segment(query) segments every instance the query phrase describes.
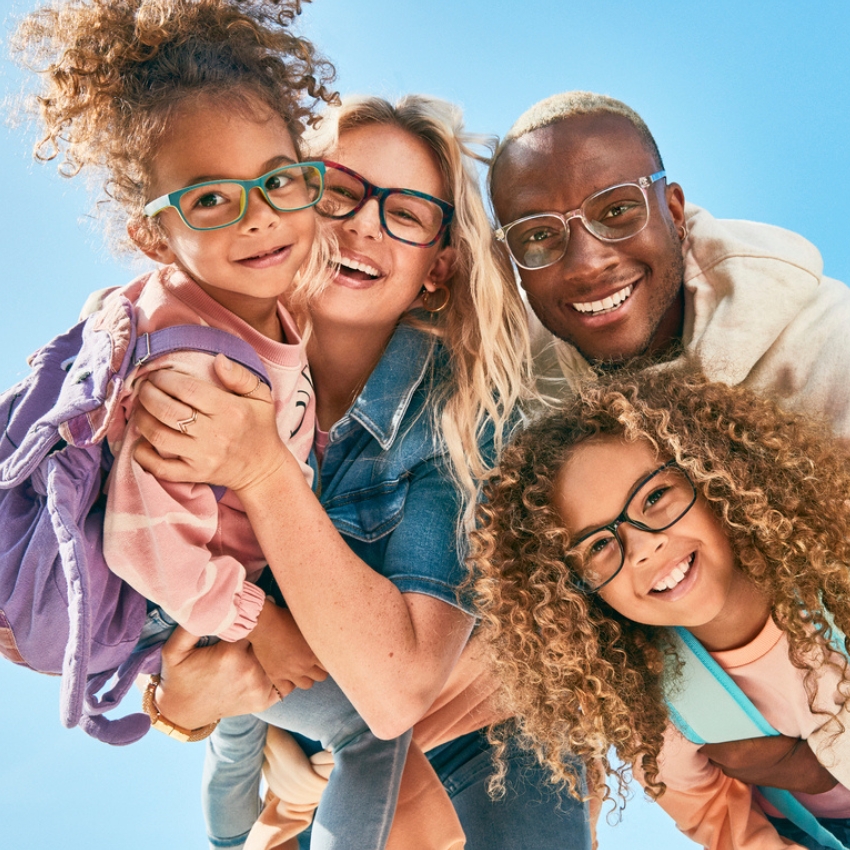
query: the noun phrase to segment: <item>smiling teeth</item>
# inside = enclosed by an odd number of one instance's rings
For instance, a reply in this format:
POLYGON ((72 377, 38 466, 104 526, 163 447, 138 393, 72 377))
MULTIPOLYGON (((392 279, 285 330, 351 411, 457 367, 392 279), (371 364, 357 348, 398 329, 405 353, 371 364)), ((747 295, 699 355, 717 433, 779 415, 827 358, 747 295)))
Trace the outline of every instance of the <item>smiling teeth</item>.
POLYGON ((617 307, 625 301, 632 293, 633 289, 633 285, 629 285, 624 288, 600 301, 576 303, 570 304, 573 308, 582 313, 600 313, 607 312, 617 307))
POLYGON ((357 270, 373 277, 379 277, 381 274, 380 270, 365 263, 353 259, 337 257, 338 258, 334 258, 333 263, 339 266, 357 270))
POLYGON ((689 571, 695 555, 692 554, 674 567, 671 572, 656 585, 652 589, 658 592, 669 590, 677 586, 685 577, 689 571))

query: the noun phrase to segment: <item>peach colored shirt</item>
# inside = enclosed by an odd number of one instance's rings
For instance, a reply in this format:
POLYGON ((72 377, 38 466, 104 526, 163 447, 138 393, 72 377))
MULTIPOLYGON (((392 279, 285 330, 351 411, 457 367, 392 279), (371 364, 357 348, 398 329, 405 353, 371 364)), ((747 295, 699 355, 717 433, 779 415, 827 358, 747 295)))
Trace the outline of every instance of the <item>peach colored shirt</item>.
MULTIPOLYGON (((658 802, 676 821, 680 829, 694 840, 713 850, 764 850, 799 846, 779 836, 763 814, 778 815, 752 786, 727 777, 698 751, 700 746, 688 741, 671 725, 667 730, 660 762, 660 779, 668 785, 658 802)), ((711 654, 747 695, 772 726, 784 735, 808 739, 811 746, 826 718, 813 713, 809 706, 803 682, 805 672, 793 666, 789 660, 787 639, 770 617, 760 634, 750 643, 740 648, 711 654)), ((796 794, 799 800, 818 817, 850 818, 850 790, 840 782, 832 791, 817 795, 796 794)), ((837 689, 842 676, 837 668, 827 664, 818 666, 816 706, 835 713, 843 702, 837 689)), ((850 735, 845 733, 831 739, 827 752, 846 764, 850 756, 850 735)), ((820 760, 832 770, 817 748, 813 746, 820 760)))

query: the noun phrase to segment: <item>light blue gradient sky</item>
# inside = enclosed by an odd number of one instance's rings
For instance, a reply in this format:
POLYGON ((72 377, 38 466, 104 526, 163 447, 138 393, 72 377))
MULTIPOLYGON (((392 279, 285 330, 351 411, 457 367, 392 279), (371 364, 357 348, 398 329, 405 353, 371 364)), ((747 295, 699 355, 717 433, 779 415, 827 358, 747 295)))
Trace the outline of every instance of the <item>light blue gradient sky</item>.
MULTIPOLYGON (((338 66, 340 91, 374 93, 391 97, 410 91, 430 92, 463 104, 470 131, 500 134, 534 101, 560 90, 582 87, 614 95, 639 110, 657 137, 670 179, 681 183, 687 196, 719 216, 767 221, 803 233, 821 249, 827 274, 850 280, 850 242, 842 204, 850 194, 850 7, 845 0, 807 3, 717 0, 712 3, 613 0, 606 4, 567 4, 559 0, 466 0, 316 0, 303 17, 302 29, 338 66)), ((0 663, 0 846, 33 849, 117 846, 125 850, 205 847, 197 800, 203 745, 179 745, 155 733, 128 749, 111 749, 58 726, 58 682, 0 663)), ((29 154, 34 130, 0 128, 0 158, 5 192, 2 241, 6 271, 0 290, 4 331, 0 336, 0 386, 5 387, 25 371, 24 357, 51 336, 71 325, 88 291, 128 281, 139 269, 113 257, 88 215, 93 205, 82 179, 62 180, 51 165, 32 164, 29 154)), ((601 848, 691 848, 656 808, 634 801, 617 828, 601 827, 601 848)), ((6 95, 19 89, 22 75, 4 59, 0 65, 0 85, 6 95)), ((34 3, 6 0, 3 11, 27 12, 34 3)), ((12 24, 3 23, 4 41, 12 24)))

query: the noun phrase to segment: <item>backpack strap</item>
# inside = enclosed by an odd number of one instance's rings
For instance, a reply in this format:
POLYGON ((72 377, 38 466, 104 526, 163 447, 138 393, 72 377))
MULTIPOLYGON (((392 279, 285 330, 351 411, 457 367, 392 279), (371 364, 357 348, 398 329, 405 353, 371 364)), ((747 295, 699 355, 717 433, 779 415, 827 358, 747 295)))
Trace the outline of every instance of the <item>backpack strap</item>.
MULTIPOLYGON (((676 657, 669 660, 665 686, 665 697, 672 721, 686 738, 696 744, 715 743, 778 735, 778 731, 773 728, 743 691, 688 630, 680 626, 668 629, 676 657)), ((830 850, 850 850, 831 833, 788 790, 759 786, 759 793, 790 821, 830 850)))
POLYGON ((136 367, 149 360, 179 351, 191 350, 212 354, 223 353, 230 359, 239 363, 254 374, 269 387, 271 386, 269 377, 256 351, 246 342, 230 333, 217 328, 200 325, 177 325, 141 335, 137 338, 131 367, 136 367))

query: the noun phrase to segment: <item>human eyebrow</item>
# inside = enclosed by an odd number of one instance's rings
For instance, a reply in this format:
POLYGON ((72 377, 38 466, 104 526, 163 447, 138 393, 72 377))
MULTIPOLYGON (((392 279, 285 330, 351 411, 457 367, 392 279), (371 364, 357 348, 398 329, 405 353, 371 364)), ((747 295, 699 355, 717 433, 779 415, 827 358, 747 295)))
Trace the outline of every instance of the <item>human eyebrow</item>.
POLYGON ((664 468, 666 464, 662 466, 646 469, 635 478, 621 509, 617 516, 606 523, 594 524, 588 525, 576 532, 569 532, 573 541, 577 541, 590 534, 604 529, 617 521, 622 515, 631 501, 649 479, 664 468))
MULTIPOLYGON (((183 188, 190 188, 196 185, 204 183, 232 181, 240 179, 231 176, 208 174, 210 175, 198 175, 190 179, 183 188)), ((263 175, 279 166, 297 164, 299 162, 286 155, 281 154, 266 161, 262 166, 263 175)))

